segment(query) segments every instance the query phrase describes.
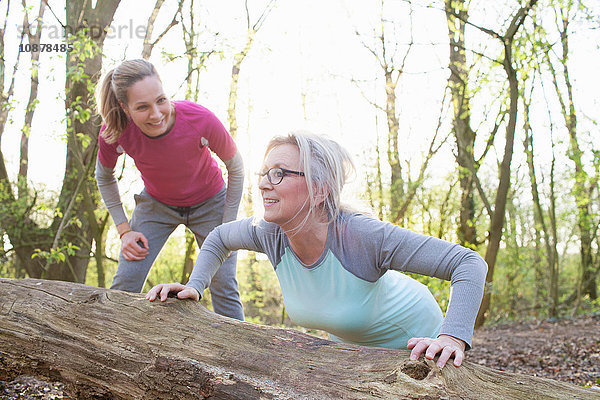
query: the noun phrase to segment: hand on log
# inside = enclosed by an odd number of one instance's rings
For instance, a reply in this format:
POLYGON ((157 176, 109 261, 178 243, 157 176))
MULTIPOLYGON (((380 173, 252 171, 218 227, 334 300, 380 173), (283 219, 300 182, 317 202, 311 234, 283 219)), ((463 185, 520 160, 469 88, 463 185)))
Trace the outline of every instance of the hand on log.
POLYGON ((454 366, 458 367, 461 365, 464 358, 465 342, 461 340, 448 335, 440 335, 437 339, 429 338, 412 338, 408 341, 407 346, 408 349, 412 349, 410 356, 410 360, 416 361, 425 350, 425 357, 430 360, 433 360, 437 354, 441 352, 441 354, 437 362, 438 368, 443 368, 450 357, 454 356, 454 366))
POLYGON ((163 302, 173 295, 179 299, 191 299, 197 301, 199 300, 199 294, 197 290, 191 287, 185 286, 179 283, 170 283, 168 284, 159 284, 155 286, 146 294, 145 299, 150 301, 154 301, 158 297, 160 297, 160 301, 163 302))

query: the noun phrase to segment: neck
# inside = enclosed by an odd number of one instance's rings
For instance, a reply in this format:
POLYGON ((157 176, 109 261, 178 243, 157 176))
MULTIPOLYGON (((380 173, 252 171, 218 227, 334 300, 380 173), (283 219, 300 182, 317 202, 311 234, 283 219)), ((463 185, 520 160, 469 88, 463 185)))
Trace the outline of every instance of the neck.
POLYGON ((327 239, 328 227, 327 218, 320 217, 318 218, 310 218, 301 229, 287 229, 282 227, 290 243, 291 248, 299 259, 304 263, 308 265, 312 264, 319 259, 324 250, 327 239))

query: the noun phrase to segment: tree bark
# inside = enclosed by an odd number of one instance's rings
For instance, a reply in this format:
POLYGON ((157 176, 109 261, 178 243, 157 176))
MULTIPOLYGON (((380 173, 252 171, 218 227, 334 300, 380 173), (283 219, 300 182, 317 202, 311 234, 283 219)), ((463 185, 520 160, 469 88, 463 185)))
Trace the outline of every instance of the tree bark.
POLYGON ((100 125, 91 116, 93 112, 93 90, 88 79, 95 81, 100 74, 102 62, 101 50, 106 36, 106 29, 112 21, 120 0, 110 0, 97 3, 94 8, 89 1, 74 1, 66 3, 66 24, 73 32, 67 36, 71 42, 85 28, 90 30, 82 35, 89 37, 85 47, 95 48, 87 53, 76 49, 66 56, 67 78, 65 84, 67 115, 67 152, 63 183, 56 208, 65 214, 54 220, 50 230, 54 235, 53 249, 57 243, 66 241, 78 247, 75 253, 67 256, 66 261, 47 265, 41 277, 52 279, 84 282, 87 270, 93 240, 100 243, 102 236, 95 214, 97 207, 97 200, 93 194, 96 190, 96 185, 93 179, 93 168, 96 158, 98 134, 100 125), (70 215, 66 212, 72 199, 76 199, 70 215), (70 222, 64 224, 63 219, 70 222), (89 112, 90 117, 84 117, 89 112), (61 229, 64 225, 64 235, 61 229))
POLYGON ((460 244, 473 249, 478 244, 475 215, 474 184, 474 177, 479 165, 475 159, 474 153, 476 134, 471 127, 470 117, 471 113, 470 97, 468 88, 469 74, 470 69, 466 60, 465 30, 468 11, 464 1, 445 0, 445 7, 448 30, 450 57, 449 67, 450 71, 449 81, 452 97, 452 102, 454 114, 453 129, 456 140, 456 160, 458 165, 460 188, 461 188, 458 235, 460 244))
POLYGON ((524 18, 537 2, 537 0, 529 0, 528 4, 523 7, 515 14, 504 36, 499 37, 504 45, 503 65, 509 85, 509 120, 506 127, 504 154, 500 167, 499 178, 493 211, 490 217, 490 226, 488 236, 488 242, 484 258, 488 266, 488 270, 486 278, 486 288, 474 326, 479 327, 483 325, 491 304, 491 290, 496 262, 504 227, 507 196, 510 188, 511 168, 517 116, 519 89, 519 84, 513 64, 512 48, 515 35, 523 23, 524 18))
POLYGON ((592 195, 598 178, 589 175, 584 167, 584 152, 580 146, 578 137, 579 133, 572 82, 570 78, 568 65, 569 55, 569 33, 570 13, 575 6, 571 5, 558 9, 557 14, 561 16, 557 26, 561 39, 562 52, 559 61, 563 69, 562 76, 558 76, 549 58, 547 62, 552 76, 555 89, 557 95, 568 134, 570 146, 568 156, 574 164, 575 170, 573 185, 573 191, 578 211, 577 220, 580 236, 580 254, 581 272, 577 292, 577 303, 584 295, 589 295, 593 301, 598 297, 596 281, 597 277, 594 271, 593 244, 595 227, 592 203, 592 195), (566 89, 566 94, 559 88, 559 78, 566 89))
POLYGON ((497 371, 467 362, 459 368, 448 366, 441 371, 432 360, 408 361, 408 351, 366 347, 336 343, 290 330, 244 323, 214 314, 195 302, 169 299, 164 303, 146 301, 141 295, 58 281, 0 279, 0 379, 9 379, 24 373, 64 382, 69 395, 79 399, 241 399, 364 399, 387 398, 420 399, 600 399, 600 393, 567 383, 497 371))
MULTIPOLYGON (((18 175, 18 197, 21 199, 28 195, 27 185, 29 157, 29 139, 31 131, 31 126, 37 103, 39 80, 39 62, 40 52, 34 52, 31 52, 31 82, 29 99, 26 108, 25 118, 21 136, 20 159, 20 165, 18 175)), ((31 46, 39 47, 41 36, 43 23, 43 19, 46 3, 42 1, 39 6, 38 16, 35 20, 37 23, 35 34, 31 32, 31 26, 29 23, 27 7, 24 0, 22 0, 24 12, 24 24, 27 28, 27 33, 28 41, 31 46)))

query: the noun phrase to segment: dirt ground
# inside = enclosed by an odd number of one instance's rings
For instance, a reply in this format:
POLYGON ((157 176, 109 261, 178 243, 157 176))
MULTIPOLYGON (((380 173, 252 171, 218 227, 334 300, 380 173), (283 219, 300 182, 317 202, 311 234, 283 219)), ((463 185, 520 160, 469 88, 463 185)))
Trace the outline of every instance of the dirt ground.
POLYGON ((600 315, 590 317, 514 324, 488 328, 476 331, 474 336, 473 349, 467 353, 467 360, 496 369, 553 379, 591 387, 600 391, 600 315))
MULTIPOLYGON (((513 324, 488 328, 476 331, 472 350, 467 355, 468 361, 496 369, 543 377, 591 387, 600 392, 600 314, 592 317, 513 324)), ((0 382, 0 400, 27 400, 34 399, 43 400, 66 399, 70 398, 63 390, 63 384, 45 382, 29 376, 21 376, 10 382, 0 382)))

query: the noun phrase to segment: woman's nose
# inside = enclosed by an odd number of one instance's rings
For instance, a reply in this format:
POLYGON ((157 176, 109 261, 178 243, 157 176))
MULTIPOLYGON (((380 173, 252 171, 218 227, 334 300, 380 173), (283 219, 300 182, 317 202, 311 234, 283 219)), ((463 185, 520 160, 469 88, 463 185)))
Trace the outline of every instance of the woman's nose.
POLYGON ((154 118, 160 118, 160 114, 161 114, 159 109, 158 106, 154 105, 151 110, 151 117, 154 118))
POLYGON ((264 190, 272 188, 272 186, 268 179, 267 173, 259 178, 259 184, 258 186, 260 190, 264 190))

